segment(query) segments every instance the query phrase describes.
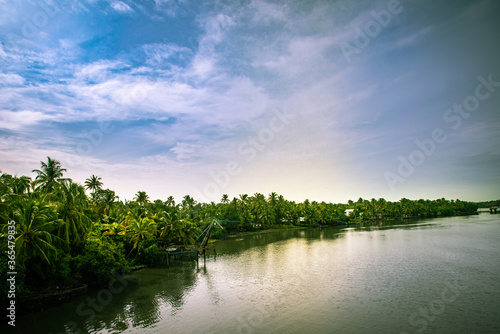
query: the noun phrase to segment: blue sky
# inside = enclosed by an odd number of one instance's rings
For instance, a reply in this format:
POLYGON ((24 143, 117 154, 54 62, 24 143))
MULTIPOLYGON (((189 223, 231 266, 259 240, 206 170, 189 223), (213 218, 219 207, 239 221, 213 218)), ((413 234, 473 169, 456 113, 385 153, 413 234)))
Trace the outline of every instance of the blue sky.
POLYGON ((101 177, 105 187, 115 190, 121 199, 131 199, 138 190, 146 191, 152 199, 192 195, 200 202, 219 201, 223 193, 230 195, 278 192, 288 199, 340 202, 360 198, 458 198, 466 200, 486 200, 500 197, 500 19, 499 1, 395 1, 195 1, 185 0, 125 1, 0 0, 0 169, 6 173, 30 175, 47 156, 57 159, 68 169, 67 176, 82 184, 92 173, 101 177))

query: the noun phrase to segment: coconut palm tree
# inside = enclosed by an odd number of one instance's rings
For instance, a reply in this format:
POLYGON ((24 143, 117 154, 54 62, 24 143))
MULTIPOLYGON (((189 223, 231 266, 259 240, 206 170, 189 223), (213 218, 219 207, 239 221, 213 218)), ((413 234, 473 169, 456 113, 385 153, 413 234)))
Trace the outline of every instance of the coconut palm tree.
POLYGON ((192 209, 196 202, 190 195, 186 195, 183 197, 182 204, 183 209, 192 209))
POLYGON ((118 198, 118 196, 116 196, 115 192, 109 189, 107 189, 99 191, 99 197, 98 202, 99 206, 102 210, 103 214, 108 216, 109 215, 111 210, 115 205, 118 198))
POLYGON ((141 205, 144 205, 149 202, 149 197, 146 193, 145 191, 138 191, 135 196, 134 200, 141 205))
POLYGON ((57 203, 56 206, 58 215, 62 222, 59 231, 59 236, 63 238, 69 245, 79 245, 84 242, 91 226, 91 219, 85 214, 83 210, 87 205, 88 200, 83 187, 80 185, 69 180, 66 181, 61 183, 56 192, 57 203))
POLYGON ((23 267, 29 260, 40 260, 49 264, 63 252, 64 246, 64 241, 54 234, 56 226, 59 222, 51 206, 44 203, 40 203, 30 200, 26 205, 18 201, 16 211, 17 215, 16 234, 17 236, 15 240, 17 256, 16 255, 16 262, 23 267))
POLYGON ((30 191, 31 182, 32 182, 31 178, 27 176, 23 176, 19 177, 15 176, 11 181, 12 188, 12 192, 18 195, 23 195, 21 194, 29 193, 30 191))
POLYGON ((37 175, 33 183, 37 190, 41 190, 43 192, 48 193, 53 191, 59 182, 65 180, 63 177, 63 173, 67 169, 62 168, 60 162, 49 157, 47 157, 47 163, 41 161, 41 169, 35 169, 31 171, 35 173, 36 171, 37 175))
POLYGON ((93 175, 85 180, 85 188, 90 190, 92 193, 96 193, 99 189, 100 191, 103 184, 101 181, 101 178, 94 175, 93 175))
POLYGON ((199 230, 195 224, 186 220, 182 220, 181 223, 181 227, 179 235, 180 239, 179 241, 181 241, 184 245, 185 246, 192 245, 195 243, 196 239, 197 238, 200 231, 199 230))
POLYGON ((174 242, 175 237, 177 233, 177 224, 175 224, 179 221, 174 216, 169 213, 164 213, 160 223, 161 228, 160 231, 159 236, 163 241, 164 242, 168 244, 174 242))
POLYGON ((166 201, 165 203, 167 206, 174 207, 175 205, 175 201, 173 196, 169 196, 166 201))
POLYGON ((140 218, 136 220, 135 219, 130 222, 128 227, 127 233, 130 239, 133 244, 133 249, 137 249, 137 254, 139 253, 145 240, 152 238, 156 232, 156 223, 151 219, 147 217, 143 217, 145 218, 140 218))

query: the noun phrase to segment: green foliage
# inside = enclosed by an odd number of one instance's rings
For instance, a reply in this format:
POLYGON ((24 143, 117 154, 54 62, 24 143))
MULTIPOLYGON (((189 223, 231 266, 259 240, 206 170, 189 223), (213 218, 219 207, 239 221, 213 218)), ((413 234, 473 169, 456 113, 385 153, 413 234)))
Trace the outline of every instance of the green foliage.
POLYGON ((219 228, 216 228, 215 230, 214 228, 211 234, 211 238, 216 239, 223 239, 227 234, 227 230, 223 230, 219 228))
POLYGON ((83 187, 69 180, 67 180, 59 185, 56 190, 55 195, 59 202, 56 205, 59 218, 62 223, 59 229, 59 236, 65 240, 67 244, 77 247, 84 243, 87 234, 91 225, 91 221, 86 215, 84 210, 88 204, 88 200, 83 187))
POLYGON ((500 206, 500 199, 496 200, 482 202, 480 202, 474 203, 480 208, 489 208, 493 206, 500 206))
POLYGON ((144 245, 142 251, 138 255, 136 259, 136 264, 143 264, 150 265, 154 264, 159 263, 165 259, 165 252, 160 251, 157 243, 154 237, 148 241, 146 245, 144 245))
POLYGON ((82 254, 78 255, 75 259, 76 268, 85 283, 92 285, 97 285, 105 283, 112 278, 115 271, 128 268, 122 245, 113 243, 105 238, 101 239, 97 238, 88 238, 83 249, 82 254))
POLYGON ((16 261, 19 266, 24 267, 27 263, 39 261, 49 264, 60 256, 64 252, 65 248, 63 240, 53 233, 58 222, 55 218, 53 207, 45 203, 38 203, 34 201, 30 201, 25 205, 22 203, 17 203, 16 237, 15 246, 16 244, 16 261))
POLYGON ((49 157, 47 157, 47 163, 41 161, 41 170, 35 169, 32 171, 37 173, 37 176, 33 183, 34 186, 39 190, 45 193, 48 193, 54 190, 58 183, 63 180, 63 173, 67 169, 62 168, 60 162, 49 157))
MULTIPOLYGON (((404 198, 396 202, 387 201, 383 198, 367 200, 360 197, 356 202, 351 200, 346 204, 337 204, 305 200, 302 204, 286 200, 283 196, 273 192, 266 196, 260 193, 252 195, 242 194, 231 199, 226 193, 222 197, 220 203, 200 203, 188 194, 177 205, 172 195, 165 199, 150 200, 145 191, 138 191, 133 201, 120 201, 113 190, 103 188, 102 178, 93 175, 85 181, 85 187, 68 179, 63 178, 64 169, 59 161, 46 157, 33 181, 28 177, 0 173, 0 238, 5 238, 6 225, 10 219, 16 222, 16 246, 18 270, 26 274, 25 284, 29 288, 38 283, 53 284, 79 278, 90 284, 104 283, 113 276, 114 271, 127 266, 125 254, 131 255, 129 261, 149 265, 162 261, 164 257, 158 246, 182 245, 187 248, 200 243, 197 237, 216 218, 225 229, 213 228, 211 238, 220 239, 228 234, 272 228, 287 228, 296 225, 342 225, 351 218, 365 220, 419 218, 474 214, 479 204, 457 200, 411 200, 404 198), (349 218, 344 213, 347 208, 352 209, 349 218), (90 190, 90 198, 85 192, 85 188, 90 190)), ((479 203, 483 206, 499 205, 499 201, 479 203)), ((3 274, 5 262, 3 257, 0 263, 3 274)))
POLYGON ((101 182, 101 178, 94 175, 93 175, 85 180, 85 188, 91 190, 93 194, 94 193, 99 190, 100 190, 103 183, 101 182))

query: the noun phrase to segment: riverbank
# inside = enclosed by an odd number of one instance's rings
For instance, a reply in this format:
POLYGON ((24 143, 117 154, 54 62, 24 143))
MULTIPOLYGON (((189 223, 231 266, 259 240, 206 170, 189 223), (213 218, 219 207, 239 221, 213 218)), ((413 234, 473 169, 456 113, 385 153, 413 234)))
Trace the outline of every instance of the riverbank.
POLYGON ((225 236, 224 239, 238 238, 243 236, 252 235, 256 235, 275 232, 280 231, 296 230, 303 229, 311 228, 314 226, 298 226, 290 225, 290 227, 272 228, 269 229, 252 231, 240 232, 234 234, 230 234, 225 236))
POLYGON ((82 283, 78 283, 71 286, 65 287, 52 286, 42 291, 24 294, 20 295, 19 300, 19 314, 24 314, 32 312, 39 311, 55 306, 60 303, 66 301, 73 299, 75 297, 85 294, 88 290, 88 286, 82 283))

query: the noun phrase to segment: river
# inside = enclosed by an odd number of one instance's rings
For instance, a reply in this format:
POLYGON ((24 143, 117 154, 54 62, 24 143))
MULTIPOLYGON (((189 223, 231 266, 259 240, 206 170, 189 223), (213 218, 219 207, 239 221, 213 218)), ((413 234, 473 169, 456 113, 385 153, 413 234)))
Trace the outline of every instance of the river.
POLYGON ((16 329, 20 333, 290 333, 500 333, 500 216, 483 213, 475 216, 442 218, 416 221, 408 224, 380 223, 375 226, 280 231, 225 240, 217 244, 217 257, 209 256, 206 261, 177 261, 169 267, 165 265, 132 272, 133 280, 125 280, 121 288, 117 283, 112 292, 93 290, 86 295, 41 312, 17 317, 16 329), (89 300, 98 298, 102 307, 93 307, 89 300))

